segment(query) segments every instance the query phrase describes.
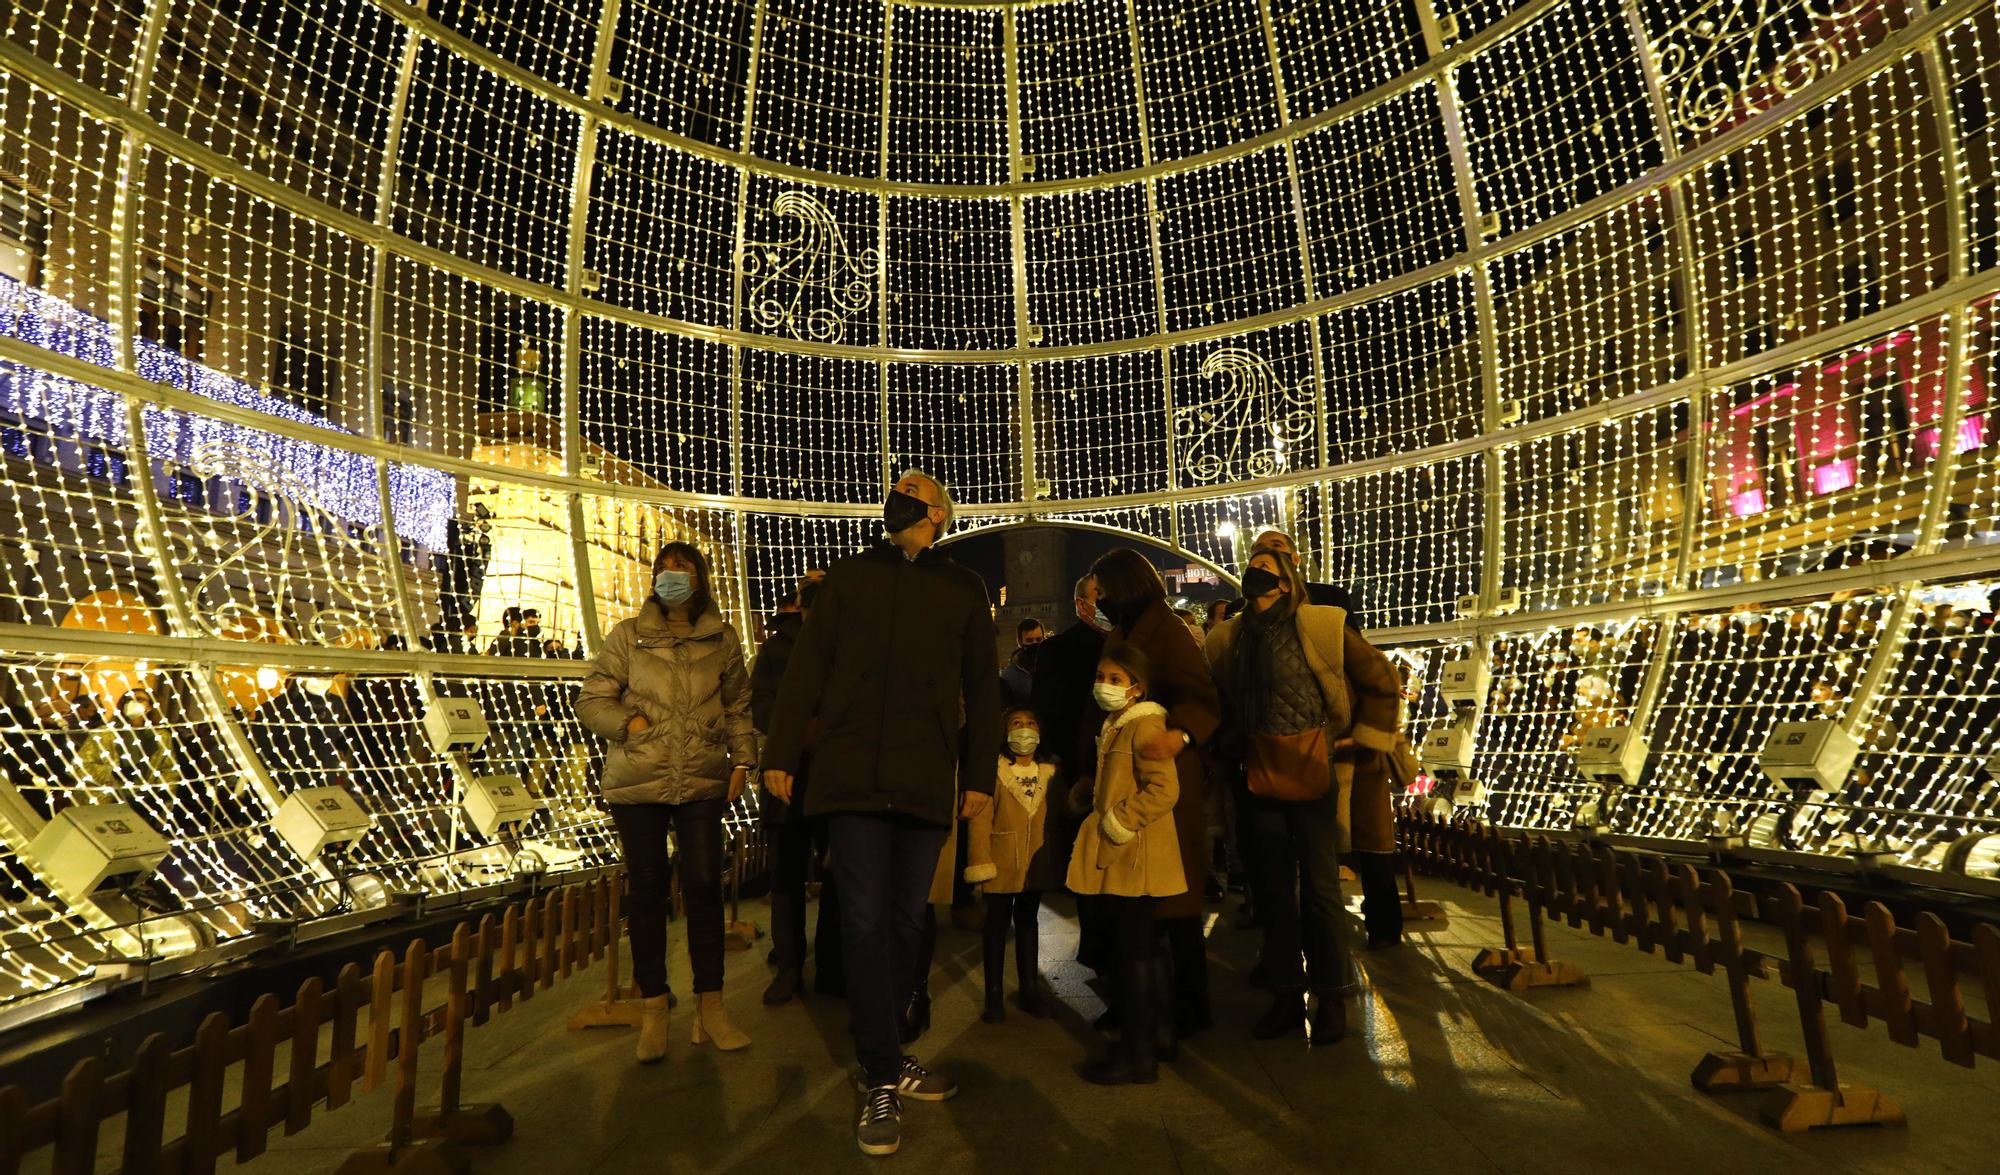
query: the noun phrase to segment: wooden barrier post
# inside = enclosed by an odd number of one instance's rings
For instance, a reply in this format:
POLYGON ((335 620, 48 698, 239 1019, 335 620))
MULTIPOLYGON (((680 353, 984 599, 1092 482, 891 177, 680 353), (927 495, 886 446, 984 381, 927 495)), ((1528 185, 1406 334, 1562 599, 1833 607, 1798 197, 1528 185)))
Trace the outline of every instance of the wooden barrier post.
POLYGON ((134 1056, 128 1091, 121 1175, 149 1175, 164 1168, 161 1160, 167 1101, 171 1085, 172 1048, 163 1034, 155 1033, 147 1037, 134 1056))
POLYGON ((1787 1132, 1799 1132, 1820 1127, 1863 1124, 1902 1125, 1906 1119, 1896 1101, 1870 1087, 1839 1082, 1826 1029, 1819 974, 1813 956, 1802 898, 1796 888, 1786 883, 1778 888, 1775 913, 1787 940, 1787 983, 1795 991, 1812 1083, 1777 1086, 1763 1115, 1767 1123, 1787 1132))
POLYGON ((204 1019, 195 1036, 192 1068, 188 1089, 181 1170, 191 1175, 213 1174, 220 1151, 223 1086, 229 1059, 230 1030, 226 1017, 218 1011, 204 1019))
MULTIPOLYGON (((338 1169, 339 1175, 374 1175, 389 1171, 419 1172, 423 1175, 469 1175, 470 1163, 449 1139, 438 1137, 418 1140, 414 1130, 417 1066, 425 1033, 424 984, 429 972, 429 948, 420 937, 409 944, 402 969, 401 1014, 395 1045, 397 1077, 389 1136, 384 1142, 352 1152, 338 1169)), ((372 1042, 368 1066, 371 1073, 378 1069, 372 1042)), ((375 1025, 371 1023, 371 1041, 377 1037, 375 1025)))
POLYGON ((1478 843, 1473 847, 1477 859, 1486 863, 1475 872, 1484 876, 1489 886, 1498 894, 1505 946, 1480 950, 1472 962, 1472 970, 1486 980, 1519 996, 1531 988, 1586 986, 1590 980, 1577 965, 1548 958, 1536 888, 1536 870, 1531 863, 1518 883, 1529 903, 1534 945, 1531 950, 1522 950, 1518 944, 1513 919, 1511 899, 1516 885, 1514 846, 1497 831, 1489 828, 1481 835, 1475 834, 1478 843))
POLYGON ((54 1175, 94 1175, 104 1107, 104 1062, 95 1056, 80 1059, 67 1075, 62 1085, 58 1105, 53 1159, 50 1169, 54 1175))
POLYGON ((318 1064, 317 1057, 319 1030, 323 1022, 324 984, 318 977, 310 977, 301 984, 293 1004, 293 1025, 286 1092, 284 1133, 287 1137, 297 1134, 310 1124, 313 1108, 318 1096, 318 1064))
POLYGON ((247 1026, 237 1131, 236 1161, 240 1165, 262 1155, 266 1150, 271 1119, 270 1106, 281 1006, 275 994, 266 993, 253 1003, 247 1026))
POLYGON ((471 1016, 471 996, 467 983, 475 940, 468 924, 459 923, 452 937, 444 1033, 444 1060, 439 1104, 416 1116, 411 1127, 415 1138, 441 1138, 457 1145, 496 1145, 512 1138, 514 1123, 510 1113, 497 1103, 461 1106, 465 1027, 471 1016))
POLYGON ((641 1004, 621 984, 621 941, 620 924, 622 880, 621 876, 615 878, 609 888, 607 912, 608 938, 606 945, 606 987, 603 999, 579 1010, 569 1018, 568 1027, 572 1030, 605 1027, 637 1027, 641 1017, 641 1004))
MULTIPOLYGON (((1718 929, 1717 949, 1729 989, 1739 1042, 1738 1052, 1708 1052, 1696 1066, 1690 1078, 1695 1089, 1710 1093, 1781 1086, 1796 1079, 1796 1063, 1788 1054, 1764 1052, 1751 1001, 1749 986, 1752 971, 1743 948, 1732 883, 1727 874, 1717 870, 1707 885, 1689 887, 1687 894, 1690 926, 1698 940, 1695 950, 1696 962, 1705 972, 1713 969, 1701 915, 1704 897, 1714 911, 1718 929)), ((1685 867, 1688 878, 1692 880, 1692 867, 1685 867)))

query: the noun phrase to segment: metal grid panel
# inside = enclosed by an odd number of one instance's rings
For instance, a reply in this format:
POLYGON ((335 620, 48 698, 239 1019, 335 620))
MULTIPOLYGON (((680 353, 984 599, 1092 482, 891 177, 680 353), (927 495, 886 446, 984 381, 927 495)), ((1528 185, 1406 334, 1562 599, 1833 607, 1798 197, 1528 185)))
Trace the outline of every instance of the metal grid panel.
POLYGON ((742 353, 742 494, 752 498, 838 502, 870 502, 882 494, 881 419, 883 405, 879 365, 870 361, 791 355, 750 349, 742 353))
POLYGON ((1480 431, 1483 395, 1473 282, 1469 274, 1459 273, 1411 290, 1330 314, 1320 320, 1326 388, 1330 459, 1336 464, 1362 461, 1472 437, 1480 431))
POLYGON ((397 231, 424 244, 531 281, 558 287, 564 283, 571 182, 579 140, 579 116, 548 99, 505 81, 427 41, 420 48, 398 157, 394 226, 397 231))
POLYGON ((1146 159, 1146 145, 1142 143, 1126 0, 1071 0, 1023 8, 1016 11, 1023 164, 1033 178, 1040 180, 1070 179, 1139 168, 1146 159))
POLYGON ((1337 0, 1268 0, 1288 113, 1293 120, 1317 116, 1347 100, 1388 83, 1423 62, 1425 53, 1414 0, 1356 5, 1337 0))
POLYGON ((331 5, 290 0, 265 0, 261 3, 218 5, 187 3, 165 28, 147 106, 162 125, 304 194, 362 217, 372 217, 395 95, 395 82, 405 31, 375 5, 341 0, 331 5))
POLYGON ((1022 487, 1019 370, 1014 364, 964 365, 891 363, 888 368, 887 445, 892 476, 906 466, 919 467, 944 480, 960 504, 976 504, 1020 500, 1022 487))
POLYGON ((1289 520, 1284 516, 1285 496, 1276 490, 1184 502, 1175 506, 1179 549, 1236 576, 1248 562, 1251 546, 1260 531, 1273 528, 1286 529, 1289 520))
POLYGON ((600 630, 608 633, 618 622, 636 614, 653 593, 655 557, 668 542, 681 541, 695 545, 707 558, 713 580, 708 589, 724 615, 748 641, 750 633, 740 579, 746 547, 739 535, 738 516, 732 511, 692 508, 667 508, 614 495, 587 495, 582 502, 591 581, 600 630))
POLYGON ((604 7, 603 0, 430 0, 423 7, 439 23, 480 46, 572 92, 581 93, 586 89, 598 19, 604 7))
POLYGON ((611 75, 625 86, 620 107, 661 128, 731 150, 744 150, 743 129, 755 2, 751 0, 619 0, 620 25, 609 68, 611 75))
POLYGON ((898 197, 888 201, 888 346, 924 350, 992 349, 1013 346, 1016 336, 1013 291, 1012 241, 1009 205, 996 201, 945 201, 898 197))
POLYGON ((1302 262, 1283 150, 1272 149, 1206 169, 1164 177, 1158 184, 1160 276, 1167 308, 1167 329, 1176 330, 1219 323, 1294 306, 1303 299, 1302 262))
POLYGON ((40 237, 39 256, 9 241, 0 246, 18 260, 2 283, 8 308, 0 314, 0 334, 108 366, 113 361, 108 343, 86 355, 70 331, 48 332, 49 323, 74 315, 94 323, 84 335, 109 339, 108 316, 113 299, 110 279, 118 166, 123 140, 116 130, 10 74, 0 71, 0 195, 20 203, 20 211, 8 217, 7 238, 40 237), (42 298, 54 299, 45 308, 19 305, 24 297, 32 304, 42 298), (39 289, 24 293, 22 282, 39 289))
POLYGON ((1663 201, 1655 195, 1624 205, 1601 218, 1500 258, 1491 269, 1500 366, 1498 376, 1500 397, 1519 403, 1521 419, 1532 421, 1570 413, 1672 382, 1685 372, 1685 329, 1672 240, 1663 201))
MULTIPOLYGON (((126 96, 133 62, 129 46, 141 23, 143 0, 118 0, 114 3, 78 4, 68 0, 16 0, 5 13, 5 38, 78 80, 113 97, 126 96)), ((8 120, 7 127, 23 125, 8 120)))
POLYGON ((754 612, 761 615, 774 609, 787 592, 793 591, 808 571, 827 569, 837 560, 861 550, 881 537, 881 523, 869 519, 804 517, 787 515, 747 514, 743 516, 744 558, 748 586, 754 612))
POLYGON ((1168 453, 1162 355, 1155 350, 1128 354, 1040 363, 1033 366, 1035 445, 1038 476, 1048 482, 1049 496, 1060 500, 1160 492, 1169 486, 1168 453))
POLYGON ((1658 594, 1675 581, 1684 490, 1688 410, 1683 403, 1502 448, 1503 515, 1500 519, 1503 583, 1520 591, 1524 608, 1555 609, 1658 594))
POLYGON ((1464 244, 1464 226, 1435 87, 1427 82, 1296 142, 1301 200, 1305 215, 1315 283, 1314 297, 1326 297, 1365 287, 1453 256, 1464 244))
POLYGON ((730 492, 730 355, 728 346, 602 319, 583 320, 580 420, 585 439, 605 451, 600 476, 613 483, 652 485, 693 493, 724 494, 730 492))
POLYGON ((381 415, 384 439, 448 455, 493 457, 483 447, 516 434, 539 439, 543 446, 560 452, 558 410, 564 407, 559 385, 562 362, 558 311, 554 307, 403 259, 390 257, 382 279, 384 298, 379 343, 382 353, 381 415))
POLYGON ((1662 154, 1648 106, 1637 48, 1621 7, 1596 0, 1565 0, 1452 73, 1463 111, 1480 208, 1497 219, 1499 231, 1512 232, 1587 201, 1660 165, 1662 154))
POLYGON ((1699 837, 1719 828, 1735 829, 1760 847, 1786 847, 1790 797, 1761 775, 1756 755, 1777 722, 1839 717, 1876 641, 1888 601, 1879 595, 1867 595, 1841 602, 1681 616, 1675 621, 1665 692, 1647 735, 1656 759, 1648 780, 1623 794, 1613 824, 1643 835, 1699 837))
POLYGON ((1153 159, 1179 160, 1269 131, 1277 126, 1275 85, 1256 0, 1132 0, 1145 87, 1145 104, 1153 159))
POLYGON ((1831 101, 1694 175, 1683 185, 1691 206, 1695 263, 1702 287, 1717 294, 1706 305, 1707 362, 1718 365, 1753 357, 1772 347, 1883 311, 1935 288, 1946 278, 1946 186, 1926 179, 1943 174, 1934 111, 1918 62, 1906 60, 1883 70, 1831 101))
POLYGON ((1002 15, 998 10, 898 7, 890 27, 890 72, 887 174, 889 179, 931 183, 999 184, 1008 180, 1007 94, 1002 46, 1002 15))
POLYGON ((1481 715, 1476 773, 1494 789, 1495 816, 1502 825, 1565 830, 1573 825, 1580 801, 1596 790, 1578 777, 1571 754, 1583 738, 1599 728, 1630 725, 1657 637, 1657 622, 1629 619, 1604 625, 1563 627, 1495 640, 1490 653, 1494 684, 1481 715))
POLYGON ((1478 593, 1485 494, 1483 465, 1476 456, 1326 483, 1325 491, 1329 524, 1328 559, 1330 578, 1354 594, 1361 628, 1438 623, 1456 618, 1459 598, 1478 593))
POLYGON ((1044 343, 1062 346, 1141 338, 1154 332, 1159 324, 1144 186, 1135 184, 1116 188, 1031 199, 1023 201, 1027 281, 1031 321, 1044 329, 1044 343))
POLYGON ((584 288, 608 302, 643 312, 711 326, 730 326, 735 277, 734 215, 741 172, 607 128, 599 128, 590 210, 584 288))
POLYGON ((878 0, 767 0, 761 44, 752 150, 759 157, 843 175, 872 177, 881 174, 881 132, 883 85, 884 5, 878 0))

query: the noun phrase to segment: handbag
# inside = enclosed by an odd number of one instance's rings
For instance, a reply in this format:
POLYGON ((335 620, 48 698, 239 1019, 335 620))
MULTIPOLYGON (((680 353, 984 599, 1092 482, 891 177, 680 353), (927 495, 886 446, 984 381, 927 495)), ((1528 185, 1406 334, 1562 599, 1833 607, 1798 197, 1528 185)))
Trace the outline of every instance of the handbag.
POLYGON ((1279 735, 1258 733, 1252 736, 1246 763, 1246 784, 1251 793, 1264 798, 1292 802, 1311 801, 1323 798, 1331 788, 1332 776, 1326 729, 1322 726, 1292 734, 1279 735))

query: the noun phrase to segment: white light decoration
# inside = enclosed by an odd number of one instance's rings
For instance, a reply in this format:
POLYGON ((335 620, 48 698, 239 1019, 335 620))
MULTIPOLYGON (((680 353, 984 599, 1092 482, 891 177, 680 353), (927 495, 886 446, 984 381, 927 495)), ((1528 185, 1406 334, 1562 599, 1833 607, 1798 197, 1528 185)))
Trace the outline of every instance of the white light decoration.
POLYGON ((0 1004, 87 978, 98 960, 132 947, 130 902, 67 899, 25 847, 66 804, 126 804, 173 845, 137 902, 188 930, 151 948, 176 951, 340 909, 341 879, 269 833, 286 795, 340 786, 374 823, 347 857, 371 895, 480 885, 508 855, 454 808, 473 779, 516 776, 539 808, 517 836, 551 872, 612 861, 617 840, 593 801, 598 747, 570 710, 584 658, 645 599, 659 546, 684 538, 710 554, 713 598, 750 641, 800 577, 874 541, 884 487, 914 464, 953 486, 959 535, 1030 522, 1146 539, 1233 576, 1256 532, 1280 526, 1405 673, 1413 731, 1446 720, 1445 667, 1481 656, 1492 676, 1466 734, 1482 814, 1510 826, 1568 830, 1599 793, 1572 764, 1593 731, 1630 727, 1652 765, 1595 817, 1609 832, 1691 838, 1725 826, 1791 852, 1844 853, 1863 843, 1932 870, 2000 833, 2000 546, 1993 272, 2000 269, 2000 17, 1986 0, 1414 0, 1048 0, 1031 4, 881 0, 304 0, 76 5, 22 0, 0 25, 0 939, 0 1004), (1774 725, 1837 721, 1858 746, 1845 782, 1796 797, 1757 767, 1774 725), (445 699, 477 700, 493 729, 469 757, 433 752, 420 720, 445 699))

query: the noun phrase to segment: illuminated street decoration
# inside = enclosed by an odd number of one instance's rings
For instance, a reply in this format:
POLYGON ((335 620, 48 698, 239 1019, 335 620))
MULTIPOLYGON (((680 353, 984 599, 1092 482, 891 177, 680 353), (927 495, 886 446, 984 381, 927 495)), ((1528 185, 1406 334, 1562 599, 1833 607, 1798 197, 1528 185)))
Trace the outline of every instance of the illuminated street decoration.
POLYGON ((1878 851, 1935 870, 1958 838, 2000 829, 2000 434, 1993 412, 1993 273, 2000 270, 2000 17, 1989 0, 1416 0, 1058 0, 1026 5, 863 0, 645 0, 464 5, 191 2, 8 9, 0 79, 0 1003, 84 979, 107 954, 198 950, 274 917, 317 917, 348 900, 339 884, 265 835, 275 804, 299 786, 345 785, 379 822, 357 849, 355 894, 457 890, 502 876, 511 858, 454 814, 468 768, 430 755, 415 723, 439 696, 477 697, 498 731, 469 771, 518 773, 549 805, 523 836, 553 870, 606 862, 616 849, 590 794, 598 748, 568 712, 582 661, 644 599, 659 545, 689 538, 715 559, 715 598, 748 639, 797 578, 871 542, 886 481, 916 463, 954 484, 960 533, 1034 521, 1150 538, 1193 566, 1237 571, 1257 530, 1283 525, 1407 674, 1413 730, 1444 720, 1443 667, 1482 649, 1492 664, 1475 765, 1500 823, 1567 829, 1593 800, 1568 755, 1592 729, 1633 724, 1654 750, 1648 775, 1602 810, 1614 831, 1687 839, 1723 829, 1786 852, 1878 851), (57 806, 90 797, 127 801, 177 843, 158 885, 141 894, 58 895, 23 847, 57 806), (1757 742, 1779 721, 1838 719, 1862 749, 1844 790, 1794 795, 1756 769, 1757 742))

